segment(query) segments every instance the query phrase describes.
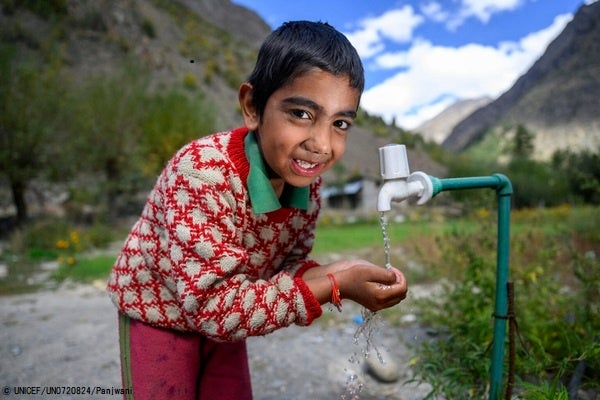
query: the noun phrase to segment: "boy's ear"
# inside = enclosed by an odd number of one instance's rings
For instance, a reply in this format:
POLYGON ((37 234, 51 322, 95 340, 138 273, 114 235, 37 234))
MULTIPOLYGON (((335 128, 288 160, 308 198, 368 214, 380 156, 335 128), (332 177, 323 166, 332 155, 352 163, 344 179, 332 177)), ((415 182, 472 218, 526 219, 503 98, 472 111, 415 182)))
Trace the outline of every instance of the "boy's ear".
POLYGON ((239 101, 245 126, 250 130, 257 130, 259 125, 259 117, 253 104, 252 98, 253 96, 253 88, 251 84, 246 82, 240 86, 238 96, 239 101))

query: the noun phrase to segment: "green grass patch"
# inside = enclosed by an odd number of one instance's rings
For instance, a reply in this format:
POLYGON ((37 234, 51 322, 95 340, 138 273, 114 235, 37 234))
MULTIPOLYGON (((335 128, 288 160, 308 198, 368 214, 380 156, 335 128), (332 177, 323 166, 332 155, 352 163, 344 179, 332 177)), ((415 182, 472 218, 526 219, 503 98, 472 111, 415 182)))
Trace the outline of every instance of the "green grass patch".
MULTIPOLYGON (((383 235, 380 223, 373 221, 348 224, 324 224, 317 226, 313 251, 316 255, 332 252, 343 252, 348 250, 379 246, 383 249, 383 235)), ((471 231, 475 229, 476 225, 475 221, 467 219, 451 219, 446 221, 434 222, 425 220, 397 222, 388 221, 387 230, 392 246, 401 246, 408 240, 425 236, 434 236, 444 232, 453 231, 471 231)))
POLYGON ((39 248, 35 247, 30 249, 27 253, 28 259, 35 263, 36 262, 51 260, 55 259, 59 257, 59 252, 53 249, 39 248))
POLYGON ((63 281, 67 279, 77 282, 81 282, 85 283, 100 279, 106 279, 115 261, 115 256, 111 255, 101 255, 92 257, 79 259, 72 264, 62 263, 59 269, 51 276, 58 281, 63 281))

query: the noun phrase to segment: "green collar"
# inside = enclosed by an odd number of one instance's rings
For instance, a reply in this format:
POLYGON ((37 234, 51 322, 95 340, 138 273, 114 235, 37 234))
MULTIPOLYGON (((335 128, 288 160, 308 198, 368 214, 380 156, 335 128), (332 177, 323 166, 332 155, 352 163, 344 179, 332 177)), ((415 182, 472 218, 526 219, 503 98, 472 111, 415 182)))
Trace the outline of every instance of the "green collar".
POLYGON ((253 210, 257 214, 268 213, 279 209, 283 207, 307 210, 309 198, 309 187, 294 187, 286 184, 283 192, 280 198, 277 197, 268 177, 267 169, 259 148, 255 134, 252 130, 246 136, 244 140, 245 153, 250 166, 247 182, 250 198, 253 210))

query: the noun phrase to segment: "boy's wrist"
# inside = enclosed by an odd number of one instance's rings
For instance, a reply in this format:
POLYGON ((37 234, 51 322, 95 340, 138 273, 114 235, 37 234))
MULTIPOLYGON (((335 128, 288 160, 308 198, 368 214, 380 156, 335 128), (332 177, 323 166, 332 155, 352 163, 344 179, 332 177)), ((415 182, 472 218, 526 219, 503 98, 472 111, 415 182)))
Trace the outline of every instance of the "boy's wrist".
POLYGON ((327 277, 329 280, 331 287, 331 298, 330 303, 337 308, 337 309, 340 313, 342 310, 342 304, 340 291, 335 276, 331 273, 327 273, 327 277))

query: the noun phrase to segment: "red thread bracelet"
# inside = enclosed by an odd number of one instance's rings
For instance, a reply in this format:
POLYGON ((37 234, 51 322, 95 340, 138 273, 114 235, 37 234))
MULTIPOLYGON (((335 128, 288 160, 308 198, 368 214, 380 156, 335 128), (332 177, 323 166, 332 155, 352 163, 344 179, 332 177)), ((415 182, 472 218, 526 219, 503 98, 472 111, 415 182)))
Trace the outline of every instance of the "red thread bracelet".
POLYGON ((331 302, 337 309, 340 313, 342 310, 342 305, 340 293, 337 283, 333 274, 329 273, 327 273, 327 278, 328 276, 332 289, 332 293, 331 302))

